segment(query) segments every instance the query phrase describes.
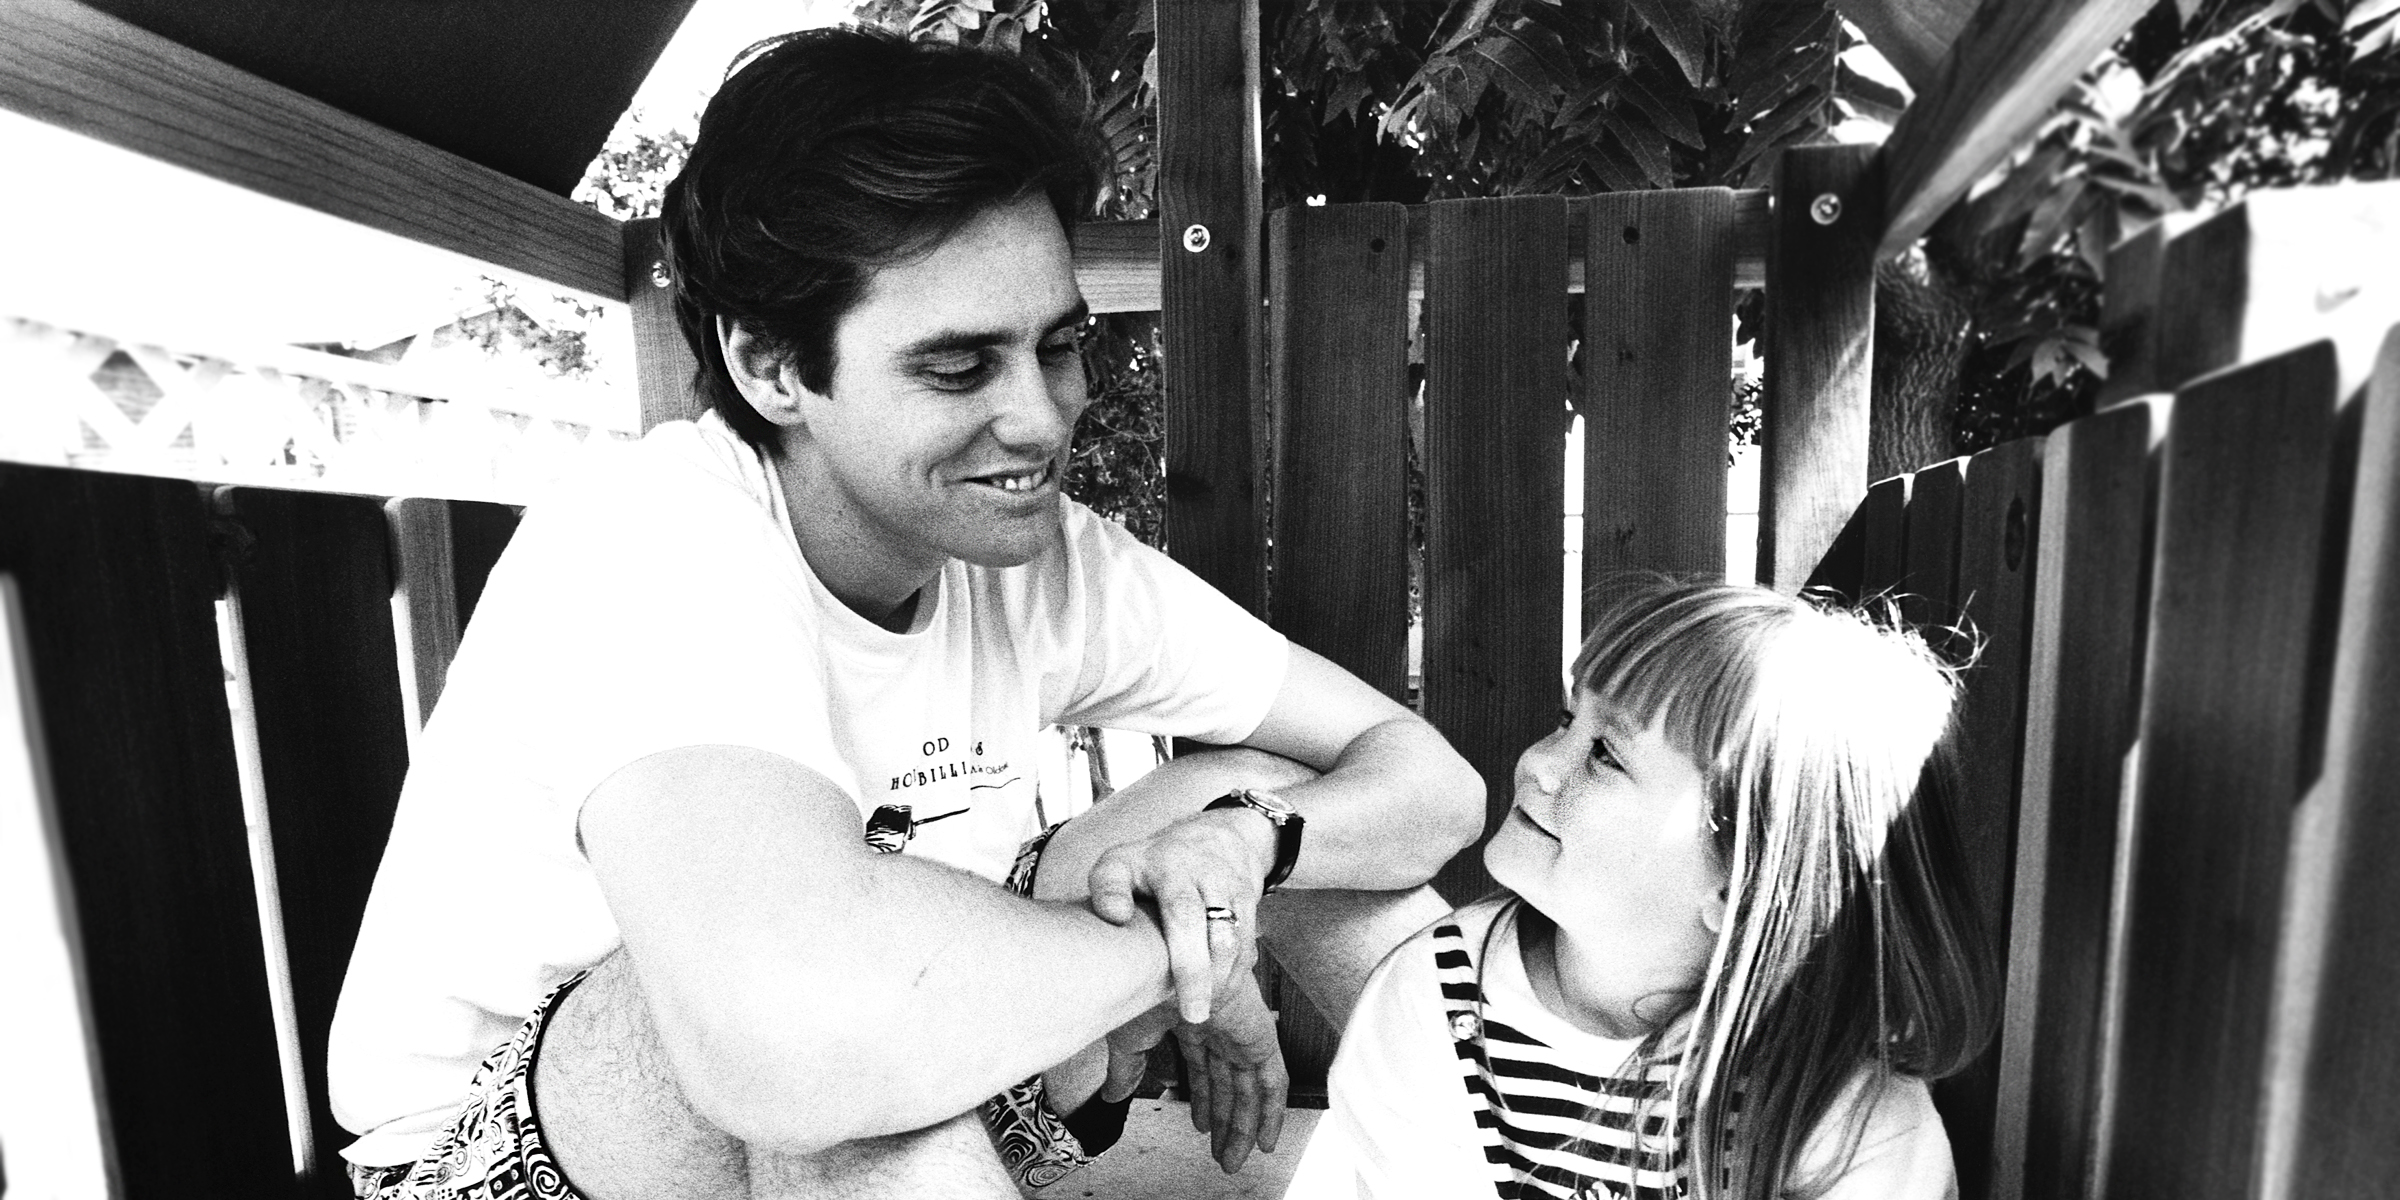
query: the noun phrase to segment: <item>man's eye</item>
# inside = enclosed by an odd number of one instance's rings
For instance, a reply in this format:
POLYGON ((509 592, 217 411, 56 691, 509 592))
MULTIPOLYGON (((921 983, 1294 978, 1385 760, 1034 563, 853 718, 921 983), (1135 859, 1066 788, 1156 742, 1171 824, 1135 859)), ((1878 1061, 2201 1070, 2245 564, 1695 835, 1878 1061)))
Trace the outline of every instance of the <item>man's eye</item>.
POLYGON ((955 391, 970 389, 981 382, 986 370, 986 363, 979 356, 965 359, 941 360, 927 364, 921 373, 936 388, 955 391))
POLYGON ((1058 340, 1041 344, 1038 350, 1039 355, 1045 360, 1056 361, 1076 356, 1079 352, 1079 340, 1071 335, 1058 340))

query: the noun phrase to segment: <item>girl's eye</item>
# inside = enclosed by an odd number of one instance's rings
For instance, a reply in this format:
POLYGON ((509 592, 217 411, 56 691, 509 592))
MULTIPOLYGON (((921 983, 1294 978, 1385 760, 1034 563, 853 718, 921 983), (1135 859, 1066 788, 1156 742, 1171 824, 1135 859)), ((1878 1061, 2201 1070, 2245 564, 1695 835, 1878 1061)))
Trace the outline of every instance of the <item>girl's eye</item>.
POLYGON ((1575 715, 1572 709, 1562 709, 1559 714, 1559 721, 1558 728, 1563 731, 1572 725, 1575 715))
POLYGON ((1614 769, 1623 770, 1622 765, 1605 738, 1595 737, 1592 744, 1592 757, 1595 762, 1614 769))

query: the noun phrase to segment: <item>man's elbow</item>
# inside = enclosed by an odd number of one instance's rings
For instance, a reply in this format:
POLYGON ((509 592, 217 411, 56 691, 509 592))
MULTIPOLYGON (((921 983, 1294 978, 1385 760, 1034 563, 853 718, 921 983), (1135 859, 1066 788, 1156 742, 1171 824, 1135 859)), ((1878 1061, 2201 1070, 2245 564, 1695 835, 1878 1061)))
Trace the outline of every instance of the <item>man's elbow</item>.
POLYGON ((798 1155, 810 1155, 847 1142, 926 1127, 956 1114, 959 1105, 944 1097, 917 1096, 897 1074, 860 1061, 845 1038, 811 1039, 804 1043, 773 1044, 775 1039, 712 1039, 714 1049, 698 1051, 676 1065, 677 1082, 695 1116, 747 1146, 798 1155))

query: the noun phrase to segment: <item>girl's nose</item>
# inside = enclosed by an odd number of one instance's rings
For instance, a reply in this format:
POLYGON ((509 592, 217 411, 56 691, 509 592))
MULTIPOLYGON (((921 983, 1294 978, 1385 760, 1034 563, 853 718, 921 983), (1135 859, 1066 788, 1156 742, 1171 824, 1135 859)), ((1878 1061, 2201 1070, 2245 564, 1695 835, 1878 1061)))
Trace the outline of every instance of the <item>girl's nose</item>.
POLYGON ((1528 748, 1520 757, 1517 773, 1521 784, 1547 797, 1557 795, 1564 776, 1555 746, 1560 740, 1555 734, 1528 748))

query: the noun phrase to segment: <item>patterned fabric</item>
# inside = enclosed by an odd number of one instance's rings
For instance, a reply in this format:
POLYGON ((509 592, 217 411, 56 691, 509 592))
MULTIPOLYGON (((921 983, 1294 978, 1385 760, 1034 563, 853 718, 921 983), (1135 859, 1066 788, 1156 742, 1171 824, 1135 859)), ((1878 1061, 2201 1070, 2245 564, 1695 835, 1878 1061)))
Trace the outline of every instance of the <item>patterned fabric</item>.
MULTIPOLYGON (((1089 1164, 1103 1146, 1087 1153, 1082 1143, 1048 1104, 1043 1077, 1037 1074, 984 1102, 979 1113, 1004 1166, 1023 1189, 1044 1187, 1089 1164)), ((1003 886, 1013 894, 1030 897, 1042 850, 1061 826, 1060 821, 1024 842, 1003 886)))
MULTIPOLYGON (((547 1150, 531 1100, 531 1073, 548 1011, 585 976, 580 972, 546 996, 513 1038, 481 1063, 461 1112, 429 1155, 415 1163, 389 1167, 348 1166, 354 1194, 362 1200, 585 1200, 568 1182, 547 1150)), ((1105 1144, 1088 1151, 1063 1119, 1049 1107, 1042 1077, 1037 1074, 983 1103, 979 1112, 1002 1163, 1022 1188, 1042 1188, 1089 1164, 1105 1144)), ((1023 844, 1005 883, 1013 894, 1029 896, 1042 849, 1060 826, 1055 823, 1023 844)))
POLYGON ((585 1200, 563 1176, 542 1138, 531 1099, 532 1069, 549 1010, 585 976, 580 972, 545 996, 516 1035, 485 1059, 478 1068, 461 1111, 430 1154, 415 1163, 389 1167, 348 1166, 354 1194, 362 1200, 585 1200))
POLYGON ((1545 1043, 1488 1012, 1468 943, 1457 924, 1447 922, 1433 930, 1434 961, 1464 1088, 1500 1200, 1673 1200, 1686 1194, 1684 1154, 1672 1122, 1659 1105, 1672 1085, 1676 1062, 1653 1063, 1641 1079, 1593 1075, 1580 1070, 1545 1043))

